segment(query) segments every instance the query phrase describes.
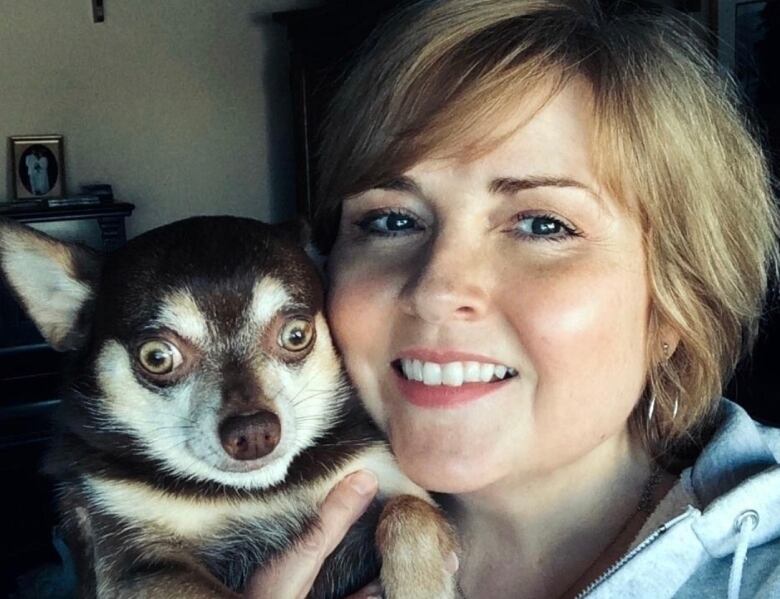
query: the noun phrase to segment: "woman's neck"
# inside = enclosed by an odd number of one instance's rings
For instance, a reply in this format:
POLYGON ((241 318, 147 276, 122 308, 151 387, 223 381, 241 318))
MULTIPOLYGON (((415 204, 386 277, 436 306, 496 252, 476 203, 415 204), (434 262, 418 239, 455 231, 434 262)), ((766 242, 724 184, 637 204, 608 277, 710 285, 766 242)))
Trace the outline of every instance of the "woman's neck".
POLYGON ((462 534, 463 553, 460 581, 466 598, 516 596, 521 592, 525 598, 573 596, 580 586, 596 576, 626 549, 641 525, 637 520, 637 507, 653 468, 652 462, 643 450, 630 441, 627 433, 599 446, 579 460, 546 473, 516 475, 514 479, 505 479, 479 491, 451 497, 449 506, 462 534), (612 560, 603 565, 601 557, 612 560))

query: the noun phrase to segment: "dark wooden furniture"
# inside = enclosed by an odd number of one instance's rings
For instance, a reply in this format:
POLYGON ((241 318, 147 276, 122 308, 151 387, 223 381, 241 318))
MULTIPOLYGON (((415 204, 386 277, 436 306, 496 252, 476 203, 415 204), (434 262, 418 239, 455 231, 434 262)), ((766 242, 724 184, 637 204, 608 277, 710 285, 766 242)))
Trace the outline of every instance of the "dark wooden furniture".
MULTIPOLYGON (((33 324, 24 314, 5 286, 0 281, 0 478, 3 482, 3 514, 0 520, 0 596, 6 596, 15 586, 16 576, 47 561, 57 561, 51 541, 54 518, 52 506, 54 492, 51 482, 40 474, 41 461, 52 432, 52 415, 59 401, 63 362, 62 355, 52 350, 38 334, 33 324)), ((98 250, 112 250, 125 242, 125 221, 135 207, 127 203, 112 203, 98 206, 71 208, 17 208, 12 205, 0 206, 0 216, 22 222, 60 239, 82 242, 98 250)))
POLYGON ((315 202, 314 197, 317 179, 315 164, 319 131, 328 102, 337 88, 341 77, 349 67, 358 47, 376 25, 382 16, 399 4, 398 0, 335 0, 319 8, 278 13, 274 15, 275 20, 287 26, 290 45, 290 77, 294 107, 294 116, 296 163, 297 201, 298 213, 311 217, 315 202))

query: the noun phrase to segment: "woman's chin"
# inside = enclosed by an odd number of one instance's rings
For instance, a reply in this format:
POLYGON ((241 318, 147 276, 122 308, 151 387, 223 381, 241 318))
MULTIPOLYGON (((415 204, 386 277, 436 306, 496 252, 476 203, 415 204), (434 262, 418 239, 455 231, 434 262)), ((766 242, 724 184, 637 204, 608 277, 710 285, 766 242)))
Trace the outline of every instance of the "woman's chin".
POLYGON ((475 406, 471 409, 445 410, 420 410, 402 404, 388 413, 386 431, 394 454, 402 471, 417 484, 430 491, 452 494, 472 492, 492 485, 506 477, 524 461, 521 448, 527 444, 519 443, 518 438, 530 439, 533 435, 521 424, 530 420, 520 414, 500 409, 511 426, 497 427, 493 421, 493 413, 475 406))
POLYGON ((401 470, 414 482, 425 489, 434 492, 452 494, 461 494, 477 491, 493 484, 501 477, 501 466, 489 464, 475 456, 465 459, 462 455, 436 456, 430 453, 407 452, 402 449, 395 451, 401 470))

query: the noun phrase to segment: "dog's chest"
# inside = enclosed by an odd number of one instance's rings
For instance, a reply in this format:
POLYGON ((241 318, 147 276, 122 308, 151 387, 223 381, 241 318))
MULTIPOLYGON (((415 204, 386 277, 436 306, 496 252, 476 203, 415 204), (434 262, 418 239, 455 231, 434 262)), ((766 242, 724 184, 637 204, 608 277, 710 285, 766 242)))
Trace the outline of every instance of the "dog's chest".
POLYGON ((313 524, 315 517, 315 511, 306 505, 293 505, 286 511, 278 513, 271 517, 240 517, 231 519, 217 530, 196 542, 194 554, 207 568, 230 589, 239 592, 243 589, 249 577, 259 565, 268 563, 271 559, 289 549, 313 524))
MULTIPOLYGON (((274 558, 289 551, 316 523, 316 510, 305 502, 271 518, 235 519, 210 538, 203 540, 193 553, 225 586, 238 593, 242 593, 249 579, 259 566, 267 565, 274 558)), ((379 562, 374 541, 374 532, 383 503, 377 499, 351 528, 345 537, 323 565, 313 587, 311 596, 318 598, 342 597, 362 586, 377 575, 379 562)))
POLYGON ((256 566, 288 548, 314 522, 317 506, 329 489, 327 481, 259 496, 246 495, 211 497, 178 494, 160 490, 143 483, 92 477, 85 483, 90 511, 103 514, 115 523, 113 527, 134 529, 139 551, 145 554, 144 547, 154 547, 160 543, 186 546, 193 555, 230 588, 239 589, 256 566))

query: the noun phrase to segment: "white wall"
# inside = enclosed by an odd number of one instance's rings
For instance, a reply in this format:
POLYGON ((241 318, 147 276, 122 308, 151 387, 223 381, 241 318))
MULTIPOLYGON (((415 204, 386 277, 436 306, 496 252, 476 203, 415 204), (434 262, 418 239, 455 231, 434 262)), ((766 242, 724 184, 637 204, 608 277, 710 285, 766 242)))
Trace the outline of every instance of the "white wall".
POLYGON ((105 0, 106 22, 92 23, 91 0, 0 0, 0 140, 2 147, 0 201, 11 198, 7 137, 15 134, 64 134, 66 183, 69 193, 76 194, 81 183, 107 182, 113 185, 116 198, 136 204, 136 212, 127 224, 131 236, 158 225, 194 214, 236 214, 274 221, 290 216, 294 210, 294 173, 286 30, 271 21, 271 12, 315 5, 317 0, 105 0))

